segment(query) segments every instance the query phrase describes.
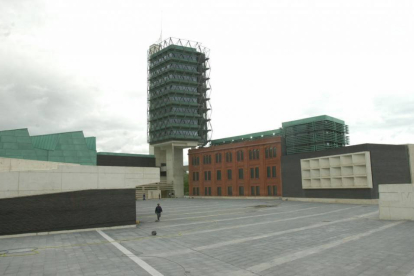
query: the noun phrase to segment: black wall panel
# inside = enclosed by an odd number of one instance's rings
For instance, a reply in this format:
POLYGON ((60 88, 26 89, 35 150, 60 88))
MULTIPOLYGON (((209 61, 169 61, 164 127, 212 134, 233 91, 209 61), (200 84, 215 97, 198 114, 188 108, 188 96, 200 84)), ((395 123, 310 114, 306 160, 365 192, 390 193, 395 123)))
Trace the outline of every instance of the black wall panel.
POLYGON ((316 152, 290 155, 282 156, 282 174, 283 196, 288 197, 325 198, 372 199, 378 199, 378 184, 396 184, 411 183, 411 178, 410 174, 408 148, 404 145, 361 144, 359 145, 316 152), (323 189, 307 190, 302 189, 300 160, 310 158, 351 153, 362 151, 369 151, 371 156, 371 161, 373 185, 373 189, 323 189))
POLYGON ((128 156, 122 156, 106 155, 98 154, 97 157, 97 165, 100 166, 113 166, 134 167, 155 167, 155 157, 150 157, 128 156))
POLYGON ((110 189, 106 190, 89 190, 50 194, 29 196, 14 198, 0 199, 0 235, 41 232, 90 228, 128 225, 132 225, 136 223, 136 212, 135 189, 119 189, 113 190, 110 189))

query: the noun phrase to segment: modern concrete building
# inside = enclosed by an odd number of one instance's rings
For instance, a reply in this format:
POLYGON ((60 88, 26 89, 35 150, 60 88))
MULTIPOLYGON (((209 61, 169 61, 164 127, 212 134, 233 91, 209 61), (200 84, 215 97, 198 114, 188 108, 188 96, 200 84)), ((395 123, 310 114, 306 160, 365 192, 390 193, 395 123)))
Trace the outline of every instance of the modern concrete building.
POLYGON ((281 165, 282 147, 282 137, 278 136, 279 130, 274 130, 217 140, 213 140, 211 147, 202 148, 189 150, 189 191, 191 196, 282 196, 282 190, 281 165))
POLYGON ((174 187, 175 196, 180 197, 184 196, 183 174, 183 149, 204 145, 210 140, 209 136, 211 129, 209 96, 210 92, 209 75, 209 50, 197 42, 173 38, 169 38, 159 43, 151 45, 148 51, 148 140, 150 146, 150 153, 156 156, 156 165, 161 167, 163 182, 174 187))
POLYGON ((352 146, 330 149, 322 151, 282 156, 282 170, 283 192, 283 197, 300 198, 356 199, 367 199, 376 201, 379 197, 379 185, 384 184, 398 184, 411 183, 412 180, 410 170, 409 154, 407 145, 362 144, 352 146))
POLYGON ((96 153, 96 138, 85 138, 82 131, 36 136, 30 136, 27 129, 0 131, 0 235, 27 233, 114 226, 135 225, 136 219, 136 212, 135 199, 139 188, 153 185, 160 182, 160 169, 155 167, 155 157, 150 155, 123 154, 117 153, 96 153))

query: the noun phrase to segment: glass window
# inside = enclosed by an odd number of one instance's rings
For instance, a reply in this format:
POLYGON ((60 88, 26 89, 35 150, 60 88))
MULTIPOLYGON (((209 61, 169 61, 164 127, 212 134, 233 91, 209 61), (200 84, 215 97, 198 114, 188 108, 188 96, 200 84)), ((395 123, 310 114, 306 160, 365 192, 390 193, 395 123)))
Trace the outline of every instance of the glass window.
POLYGON ((232 188, 230 185, 228 188, 228 196, 232 196, 232 188))
POLYGON ((272 194, 272 186, 267 186, 267 191, 269 196, 273 195, 272 194))
POLYGON ((244 196, 244 187, 243 186, 239 186, 239 196, 244 196))
POLYGON ((273 188, 273 195, 276 196, 277 194, 277 186, 274 185, 273 188))
POLYGON ((208 191, 207 187, 205 187, 205 191, 204 195, 208 195, 208 191))
POLYGON ((243 169, 241 169, 243 168, 239 169, 239 179, 243 179, 244 178, 243 169))
POLYGON ((204 180, 207 180, 207 171, 205 171, 204 174, 204 180))
POLYGON ((251 195, 254 196, 255 194, 255 187, 253 186, 251 186, 251 195))
POLYGON ((217 173, 217 180, 221 180, 221 170, 218 170, 217 173))
POLYGON ((208 190, 208 195, 211 196, 211 187, 209 187, 208 190))
POLYGON ((256 196, 260 196, 260 187, 258 186, 256 186, 256 196))
POLYGON ((255 170, 255 178, 257 178, 258 180, 259 176, 259 167, 256 167, 255 170))
POLYGON ((240 151, 241 155, 241 159, 243 162, 244 158, 244 151, 240 151))
POLYGON ((219 196, 223 195, 221 193, 221 187, 217 187, 217 195, 219 196))
POLYGON ((198 188, 197 186, 196 191, 197 196, 199 196, 199 186, 198 188))
POLYGON ((268 158, 269 156, 269 148, 265 148, 265 158, 268 158))
POLYGON ((254 168, 250 168, 250 176, 252 180, 254 177, 254 168))
POLYGON ((208 171, 208 180, 211 180, 211 171, 208 171))
POLYGON ((230 169, 228 170, 227 171, 227 176, 228 180, 231 180, 232 178, 232 170, 230 169))
POLYGON ((273 147, 273 157, 276 157, 276 147, 273 147))
POLYGON ((270 167, 267 167, 267 178, 270 178, 271 176, 271 171, 270 167))
POLYGON ((276 176, 276 166, 272 166, 272 177, 275 178, 276 176))
POLYGON ((249 150, 249 160, 252 160, 252 150, 249 150))

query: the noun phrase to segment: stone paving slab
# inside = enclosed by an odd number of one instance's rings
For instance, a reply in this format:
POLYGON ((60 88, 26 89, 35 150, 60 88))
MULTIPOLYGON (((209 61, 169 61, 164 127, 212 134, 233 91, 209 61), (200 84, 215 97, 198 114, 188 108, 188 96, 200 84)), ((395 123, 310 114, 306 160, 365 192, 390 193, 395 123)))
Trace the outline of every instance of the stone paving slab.
POLYGON ((282 201, 278 199, 256 199, 252 200, 230 199, 163 199, 158 201, 150 200, 137 202, 137 219, 141 223, 134 228, 103 230, 103 234, 113 239, 112 243, 97 231, 10 238, 0 240, 0 275, 188 275, 232 275, 236 276, 265 275, 401 275, 414 276, 414 222, 379 221, 377 205, 353 205, 282 201), (159 201, 164 210, 160 222, 155 222, 154 208, 159 201), (156 236, 150 235, 153 230, 158 231, 156 236))

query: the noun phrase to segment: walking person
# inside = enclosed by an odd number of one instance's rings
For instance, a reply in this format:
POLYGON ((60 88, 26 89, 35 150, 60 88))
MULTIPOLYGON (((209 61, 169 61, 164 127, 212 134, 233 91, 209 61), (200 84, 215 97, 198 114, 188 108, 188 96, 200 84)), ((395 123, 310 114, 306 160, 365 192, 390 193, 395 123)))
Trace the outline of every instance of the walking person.
POLYGON ((144 192, 143 197, 144 202, 145 200, 145 198, 146 196, 144 192))
POLYGON ((160 221, 161 213, 162 213, 162 209, 159 203, 158 202, 156 209, 155 207, 155 212, 157 216, 157 222, 160 221))

